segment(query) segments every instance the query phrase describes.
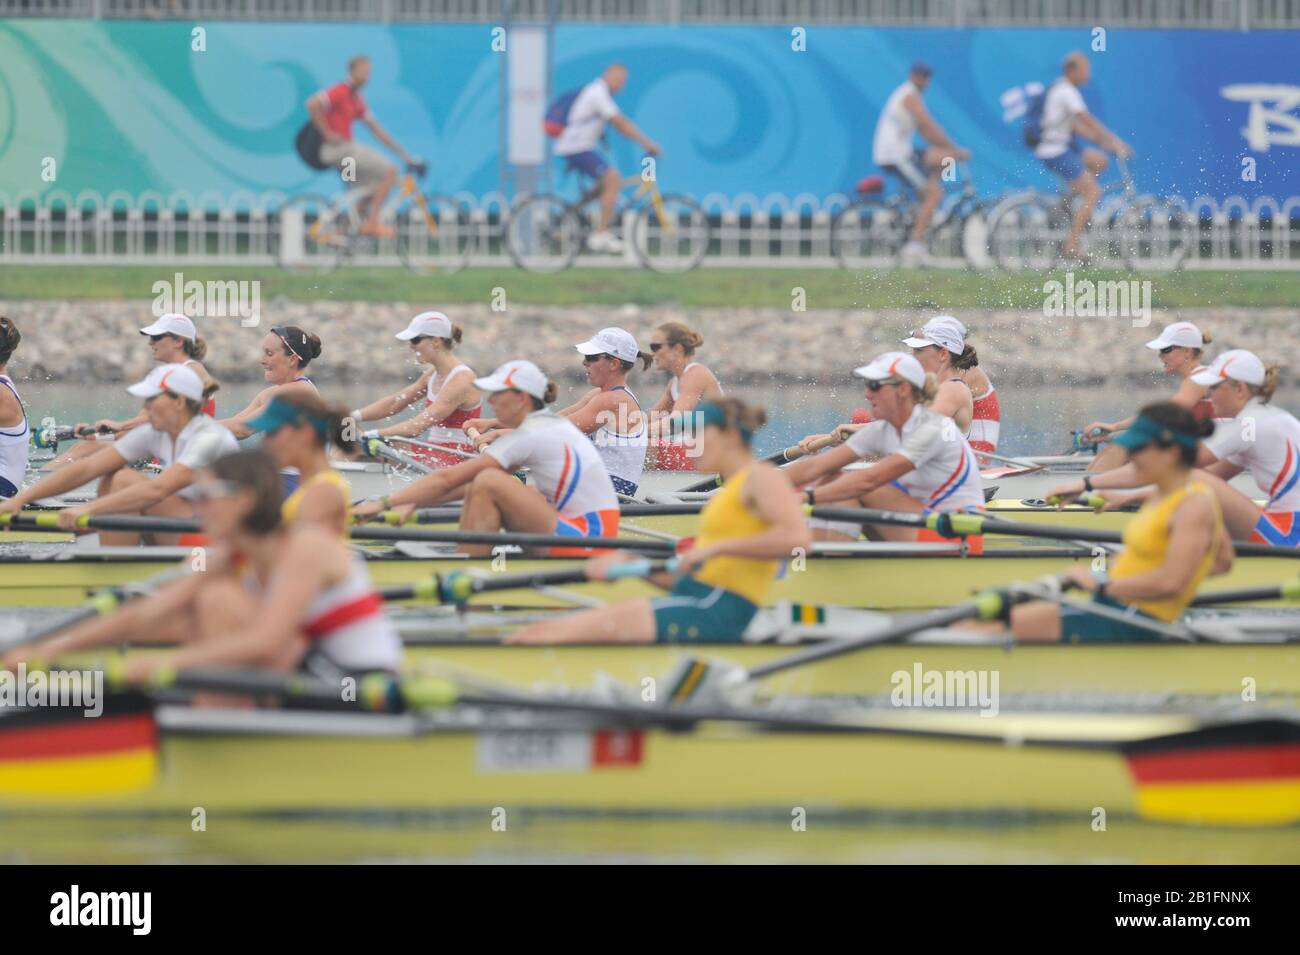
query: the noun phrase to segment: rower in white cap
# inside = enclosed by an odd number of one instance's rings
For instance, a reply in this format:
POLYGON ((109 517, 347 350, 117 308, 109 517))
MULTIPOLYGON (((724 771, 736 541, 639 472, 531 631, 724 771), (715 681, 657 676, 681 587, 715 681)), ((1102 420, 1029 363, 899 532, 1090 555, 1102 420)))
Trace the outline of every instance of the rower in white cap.
MULTIPOLYGON (((610 477, 594 444, 565 417, 545 408, 555 400, 557 388, 532 361, 518 360, 503 364, 487 377, 474 380, 475 387, 490 394, 489 403, 504 433, 485 447, 479 456, 425 476, 379 501, 360 504, 352 510, 357 517, 370 517, 392 508, 404 519, 415 507, 439 504, 464 498, 459 528, 469 531, 509 531, 573 536, 577 545, 582 537, 617 535, 620 509, 610 477), (532 485, 521 484, 512 473, 528 467, 532 485)), ((491 545, 473 545, 463 548, 470 554, 489 554, 491 545)), ((552 552, 585 554, 587 549, 575 547, 552 552)))
POLYGON ((418 361, 430 366, 417 382, 393 394, 352 411, 351 416, 356 423, 386 419, 424 398, 424 409, 407 420, 386 427, 366 431, 361 437, 423 437, 426 442, 449 448, 449 452, 411 448, 407 453, 428 465, 443 467, 458 463, 475 448, 465 440, 464 425, 480 416, 482 411, 481 395, 473 385, 474 371, 456 356, 454 349, 461 343, 463 331, 442 312, 426 311, 415 316, 404 330, 395 335, 398 340, 408 342, 418 361))
MULTIPOLYGON (((590 438, 596 447, 617 493, 634 497, 641 481, 648 444, 646 416, 635 396, 627 387, 626 377, 639 359, 647 369, 653 356, 641 351, 634 337, 622 328, 610 327, 599 330, 591 339, 574 346, 582 356, 587 380, 594 387, 574 404, 557 412, 590 438)), ((495 440, 504 432, 499 421, 486 419, 469 422, 466 426, 481 431, 493 430, 482 437, 479 446, 495 440)))
POLYGON ((975 451, 996 452, 1000 433, 1000 404, 991 381, 980 366, 976 349, 966 341, 967 331, 965 325, 953 316, 941 315, 928 320, 922 328, 903 340, 926 371, 935 375, 939 385, 935 399, 930 405, 930 410, 952 417, 975 451))
MULTIPOLYGON (((59 526, 72 529, 81 515, 142 514, 185 519, 194 515, 192 486, 199 472, 222 454, 239 449, 232 432, 202 412, 205 385, 196 372, 178 363, 156 367, 144 380, 129 387, 127 392, 144 400, 143 409, 149 423, 123 434, 115 442, 98 447, 95 452, 47 476, 0 504, 0 513, 16 513, 30 503, 70 491, 90 481, 99 481, 96 500, 59 511, 59 526), (128 466, 153 459, 159 461, 162 471, 153 478, 128 466)), ((134 532, 101 532, 100 539, 104 545, 127 545, 139 543, 142 536, 134 532)), ((169 544, 178 542, 174 535, 150 535, 153 543, 169 544)))
MULTIPOLYGON (((1145 343, 1146 348, 1158 353, 1164 372, 1181 379, 1177 390, 1170 400, 1176 404, 1191 411, 1198 420, 1208 420, 1216 417, 1205 387, 1192 381, 1193 374, 1204 369, 1202 362, 1205 347, 1211 343, 1212 337, 1192 322, 1180 321, 1166 326, 1156 338, 1145 343)), ((1132 415, 1117 422, 1092 421, 1083 430, 1085 440, 1110 442, 1116 434, 1132 426, 1137 416, 1132 415)), ((1098 453, 1088 469, 1097 472, 1106 471, 1122 465, 1129 457, 1122 446, 1112 444, 1098 453)))
MULTIPOLYGON (((853 372, 866 381, 866 392, 875 420, 856 431, 842 446, 796 461, 785 470, 798 486, 822 479, 861 459, 880 459, 869 468, 844 472, 825 483, 802 491, 807 504, 878 508, 918 513, 983 508, 984 498, 976 455, 951 418, 925 407, 934 398, 938 387, 934 375, 925 371, 916 357, 902 352, 886 352, 853 372)), ((868 525, 863 529, 875 539, 896 540, 933 539, 931 534, 904 527, 868 525)))
MULTIPOLYGON (((1277 383, 1277 366, 1266 366, 1253 352, 1237 349, 1223 353, 1209 366, 1189 376, 1193 384, 1207 389, 1217 422, 1213 435, 1200 442, 1197 452, 1195 477, 1214 490, 1231 538, 1286 547, 1300 546, 1300 422, 1292 414, 1270 403, 1277 383), (1262 507, 1226 483, 1242 472, 1249 472, 1265 501, 1262 507)), ((1132 463, 1054 488, 1049 494, 1069 499, 1092 490, 1122 489, 1137 486, 1138 480, 1132 463)), ((1146 498, 1146 494, 1108 499, 1108 508, 1122 507, 1146 498)))

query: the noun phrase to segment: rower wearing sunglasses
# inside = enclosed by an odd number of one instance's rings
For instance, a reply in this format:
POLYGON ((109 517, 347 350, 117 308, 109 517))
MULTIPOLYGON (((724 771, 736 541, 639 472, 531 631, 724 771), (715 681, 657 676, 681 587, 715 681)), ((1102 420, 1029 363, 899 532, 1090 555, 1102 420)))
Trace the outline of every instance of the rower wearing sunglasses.
MULTIPOLYGON (((140 334, 148 338, 153 358, 159 365, 180 364, 189 368, 198 375, 204 386, 204 401, 201 412, 215 418, 216 405, 214 396, 219 387, 200 360, 206 356, 207 346, 192 320, 182 314, 166 313, 151 324, 139 329, 140 334)), ((128 419, 100 419, 92 424, 78 422, 73 433, 92 430, 101 435, 119 435, 148 423, 147 416, 142 412, 128 419)), ((95 441, 85 441, 75 445, 65 454, 57 455, 43 466, 43 470, 52 470, 93 453, 99 447, 95 441)))
POLYGON ((193 488, 203 531, 209 541, 205 569, 162 584, 154 594, 125 603, 117 612, 79 624, 59 635, 9 653, 2 662, 9 667, 30 659, 53 659, 72 652, 134 641, 181 645, 179 650, 165 655, 135 655, 126 662, 127 679, 141 682, 161 668, 248 667, 283 672, 301 671, 326 680, 377 672, 396 673, 402 666, 403 646, 361 559, 352 553, 333 531, 311 522, 286 523, 282 516, 279 475, 274 460, 259 448, 230 453, 214 461, 193 488))
MULTIPOLYGON (((1198 420, 1209 420, 1216 416, 1205 386, 1196 383, 1192 378, 1195 373, 1204 369, 1203 360, 1204 349, 1213 341, 1210 335, 1191 322, 1181 321, 1165 327, 1157 338, 1145 343, 1147 348, 1158 353, 1165 374, 1181 379, 1177 390, 1170 400, 1175 404, 1191 411, 1198 420)), ((1131 426, 1136 419, 1134 415, 1116 422, 1093 421, 1088 424, 1082 433, 1087 440, 1111 442, 1115 434, 1131 426)), ((1128 459, 1122 444, 1113 443, 1108 447, 1100 450, 1089 467, 1090 471, 1103 472, 1120 466, 1128 459)))
POLYGON ((655 369, 669 373, 669 382, 659 400, 648 410, 651 443, 647 465, 664 470, 694 470, 697 462, 691 454, 694 444, 674 439, 674 433, 681 433, 687 420, 685 416, 703 402, 716 402, 724 397, 723 389, 713 371, 696 359, 697 350, 704 344, 704 337, 681 322, 667 322, 657 327, 649 343, 655 369))
MULTIPOLYGON (((488 401, 501 432, 477 457, 431 473, 379 500, 353 507, 356 517, 371 517, 393 508, 404 519, 418 506, 430 506, 464 498, 459 528, 468 531, 512 531, 574 537, 576 544, 582 537, 618 535, 619 505, 610 477, 594 443, 565 416, 546 409, 556 399, 556 387, 532 361, 515 360, 498 367, 489 377, 474 380, 475 387, 489 394, 488 401), (513 474, 528 467, 531 485, 521 484, 513 474)), ((491 545, 471 545, 463 549, 476 556, 490 553, 491 545)), ((552 553, 585 554, 589 550, 579 547, 558 549, 552 553)))
POLYGON ((461 343, 463 331, 441 312, 427 311, 416 315, 404 330, 394 335, 398 340, 407 342, 418 361, 429 367, 413 385, 352 411, 351 416, 357 424, 385 419, 409 407, 424 397, 424 407, 419 413, 399 423, 365 432, 361 437, 421 437, 428 443, 446 447, 447 451, 412 447, 405 450, 409 455, 430 466, 443 467, 458 463, 474 452, 474 445, 467 443, 463 427, 482 414, 481 395, 473 385, 474 371, 456 356, 454 349, 461 343))
MULTIPOLYGON (((1270 403, 1279 377, 1277 366, 1266 367, 1254 353, 1237 349, 1223 353, 1207 368, 1202 368, 1190 377, 1193 384, 1207 389, 1215 417, 1212 435, 1204 438, 1195 452, 1196 477, 1213 491, 1232 539, 1285 547, 1300 547, 1300 422, 1292 414, 1270 403), (1249 473, 1265 501, 1262 507, 1227 483, 1240 473, 1249 473)), ((1129 464, 1051 489, 1049 495, 1061 495, 1065 500, 1095 490, 1134 488, 1147 484, 1130 459, 1129 464)), ((1122 507, 1149 496, 1141 493, 1128 497, 1111 499, 1109 507, 1122 507)))
MULTIPOLYGON (((840 446, 796 461, 784 470, 794 484, 808 485, 802 493, 807 504, 874 508, 915 513, 983 508, 984 498, 976 455, 951 418, 928 408, 938 389, 934 374, 927 373, 915 356, 900 352, 886 352, 852 373, 865 381, 865 396, 870 404, 874 420, 857 430, 840 446), (847 466, 862 459, 877 460, 870 468, 841 471, 847 466)), ((931 532, 889 525, 865 525, 862 529, 873 539, 903 541, 935 539, 931 532)), ((825 538, 830 532, 814 526, 814 536, 825 538)))
MULTIPOLYGON (((245 439, 258 432, 251 424, 264 410, 273 398, 297 395, 318 396, 316 386, 304 373, 310 362, 321 355, 321 341, 319 337, 296 326, 273 326, 261 342, 261 357, 260 361, 267 387, 260 391, 247 406, 234 416, 221 421, 238 439, 245 439)), ((282 473, 285 496, 290 494, 298 487, 299 475, 295 470, 285 469, 282 473)))
MULTIPOLYGON (((575 403, 556 413, 569 420, 580 432, 590 436, 618 494, 633 496, 637 493, 644 467, 648 444, 646 415, 625 382, 627 376, 639 359, 647 369, 652 356, 640 351, 635 338, 622 328, 603 328, 590 339, 575 346, 582 358, 587 380, 594 387, 575 403)), ((481 432, 492 429, 476 443, 480 448, 504 435, 503 424, 496 419, 482 419, 466 424, 481 432)))
POLYGON ((1096 603, 1130 614, 1135 622, 1127 623, 1050 601, 1032 601, 1011 609, 1011 629, 1021 641, 1155 641, 1162 637, 1141 622, 1172 623, 1183 613, 1207 577, 1228 572, 1235 556, 1217 495, 1203 472, 1194 469, 1199 457, 1207 453, 1201 441, 1214 432, 1214 425, 1171 401, 1143 407, 1130 426, 1114 439, 1130 455, 1128 464, 1095 478, 1102 482, 1127 471, 1129 481, 1154 487, 1142 507, 1125 526, 1122 551, 1112 562, 1108 573, 1094 570, 1087 564, 1077 562, 1066 572, 1075 586, 1091 592, 1096 603))
MULTIPOLYGON (((192 486, 199 471, 222 454, 238 449, 231 431, 201 412, 205 398, 203 380, 191 369, 178 363, 155 367, 146 378, 126 390, 143 401, 143 411, 148 423, 125 433, 112 443, 100 445, 90 454, 58 470, 0 504, 0 513, 17 513, 30 503, 69 492, 91 481, 98 481, 97 496, 93 501, 59 510, 59 526, 72 529, 81 515, 146 515, 177 518, 193 517, 195 493, 192 486), (153 477, 133 469, 130 465, 157 460, 162 471, 153 477)), ((143 536, 136 532, 100 532, 101 544, 122 546, 139 544, 143 536)), ((156 544, 176 544, 181 540, 172 534, 151 534, 149 542, 156 544)))
POLYGON ((249 422, 249 426, 263 435, 262 446, 274 459, 281 469, 291 469, 300 476, 298 486, 283 502, 282 512, 286 523, 311 522, 319 524, 348 540, 350 523, 348 511, 352 501, 351 487, 345 477, 331 466, 327 450, 331 446, 347 452, 355 451, 358 445, 350 438, 349 413, 341 407, 331 407, 316 395, 300 393, 273 397, 260 414, 249 422))

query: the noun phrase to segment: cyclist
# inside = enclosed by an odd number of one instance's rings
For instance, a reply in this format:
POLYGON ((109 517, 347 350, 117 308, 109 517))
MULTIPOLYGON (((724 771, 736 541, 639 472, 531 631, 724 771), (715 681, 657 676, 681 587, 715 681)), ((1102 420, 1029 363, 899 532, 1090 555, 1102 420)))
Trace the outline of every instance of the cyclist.
POLYGON ((933 72, 929 64, 917 60, 911 66, 908 80, 890 94, 877 122, 873 142, 873 162, 881 169, 897 177, 920 200, 911 234, 902 251, 902 264, 907 267, 925 264, 927 256, 925 237, 930 221, 942 198, 940 177, 945 160, 968 160, 971 152, 956 145, 928 112, 923 101, 923 93, 928 86, 933 72), (922 148, 915 147, 914 136, 918 132, 929 145, 922 148))
POLYGON ((1043 104, 1041 137, 1034 154, 1045 166, 1068 184, 1071 192, 1079 196, 1080 202, 1073 216, 1069 234, 1061 249, 1062 258, 1080 258, 1080 242, 1101 193, 1096 179, 1109 163, 1105 154, 1097 149, 1085 149, 1080 141, 1082 137, 1122 157, 1132 156, 1134 150, 1088 112, 1079 88, 1089 81, 1091 74, 1090 63, 1084 53, 1075 51, 1064 59, 1062 75, 1047 90, 1043 104))
POLYGON ((613 98, 626 85, 627 69, 624 65, 616 63, 607 67, 600 76, 582 88, 573 100, 566 117, 563 130, 554 144, 554 154, 566 160, 566 170, 576 170, 600 185, 600 211, 598 227, 587 239, 586 246, 591 252, 620 253, 623 248, 622 241, 611 233, 610 228, 615 204, 622 185, 622 177, 596 149, 604 138, 606 125, 611 124, 626 137, 641 145, 648 155, 658 155, 661 147, 648 137, 629 119, 621 113, 613 98))
POLYGON ((365 123, 379 141, 399 156, 405 166, 412 164, 412 158, 373 117, 359 93, 371 75, 371 64, 366 56, 353 56, 348 63, 348 79, 311 96, 306 103, 313 125, 320 136, 319 159, 325 165, 336 166, 348 157, 355 162, 355 179, 350 182, 350 188, 364 188, 370 190, 360 207, 366 216, 359 230, 364 235, 380 238, 393 237, 394 231, 389 227, 381 225, 379 219, 385 198, 397 181, 397 172, 393 164, 374 148, 354 141, 352 137, 352 122, 358 119, 365 123))

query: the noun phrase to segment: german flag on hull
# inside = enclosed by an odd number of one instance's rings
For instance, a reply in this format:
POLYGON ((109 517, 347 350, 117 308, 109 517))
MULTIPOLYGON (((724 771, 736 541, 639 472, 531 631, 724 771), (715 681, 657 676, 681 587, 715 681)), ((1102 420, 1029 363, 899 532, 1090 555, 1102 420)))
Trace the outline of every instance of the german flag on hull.
POLYGON ((1139 812, 1148 819, 1208 825, 1291 825, 1300 823, 1300 724, 1280 719, 1217 726, 1131 743, 1122 747, 1136 786, 1139 812))
POLYGON ((0 804, 9 798, 47 797, 53 802, 63 798, 116 795, 145 789, 153 784, 158 774, 158 735, 152 700, 140 693, 109 694, 100 716, 91 718, 74 708, 42 707, 0 711, 0 804))

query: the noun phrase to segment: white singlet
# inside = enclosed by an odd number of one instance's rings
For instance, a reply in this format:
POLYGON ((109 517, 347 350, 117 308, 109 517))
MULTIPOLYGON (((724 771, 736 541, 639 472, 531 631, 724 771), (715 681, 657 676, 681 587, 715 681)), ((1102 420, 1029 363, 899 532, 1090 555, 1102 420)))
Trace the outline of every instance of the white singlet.
POLYGON ((0 375, 0 386, 8 389, 17 401, 22 412, 22 419, 18 424, 0 428, 0 498, 12 497, 21 488, 25 477, 29 457, 30 429, 24 405, 12 381, 8 376, 0 375))

